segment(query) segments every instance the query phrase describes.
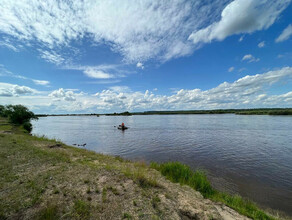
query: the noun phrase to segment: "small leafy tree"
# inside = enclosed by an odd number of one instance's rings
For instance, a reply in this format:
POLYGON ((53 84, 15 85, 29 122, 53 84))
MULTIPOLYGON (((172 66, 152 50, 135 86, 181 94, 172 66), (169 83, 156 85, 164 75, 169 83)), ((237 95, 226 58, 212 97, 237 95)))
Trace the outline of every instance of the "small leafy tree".
POLYGON ((8 117, 9 121, 15 124, 22 125, 27 131, 31 132, 32 128, 31 122, 29 121, 34 119, 36 120, 38 119, 33 112, 29 111, 30 110, 26 107, 22 105, 12 105, 2 106, 1 104, 0 109, 0 115, 3 117, 8 117))
POLYGON ((22 105, 9 105, 7 106, 6 107, 6 114, 11 122, 15 124, 25 124, 23 123, 28 122, 32 119, 37 119, 33 112, 29 111, 30 110, 26 107, 22 105))

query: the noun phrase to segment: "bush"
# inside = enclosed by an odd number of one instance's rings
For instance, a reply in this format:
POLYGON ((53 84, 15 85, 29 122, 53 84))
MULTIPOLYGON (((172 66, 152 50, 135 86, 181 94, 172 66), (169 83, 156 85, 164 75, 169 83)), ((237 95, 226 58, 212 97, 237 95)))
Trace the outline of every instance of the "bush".
POLYGON ((5 105, 7 106, 0 105, 0 116, 3 117, 7 117, 11 123, 17 124, 18 125, 22 125, 24 129, 31 133, 32 129, 32 125, 29 121, 33 119, 36 120, 38 119, 33 112, 29 111, 30 110, 26 107, 22 105, 5 105))
MULTIPOLYGON (((11 122, 15 124, 24 125, 24 123, 28 122, 32 119, 38 119, 33 112, 29 111, 30 110, 26 107, 22 105, 8 105, 6 106, 1 106, 0 109, 1 116, 6 117, 8 117, 10 121, 11 122)), ((26 125, 28 129, 28 127, 30 126, 26 125)))
POLYGON ((31 123, 30 122, 26 122, 23 124, 23 128, 26 130, 30 133, 32 131, 32 127, 33 128, 31 123))

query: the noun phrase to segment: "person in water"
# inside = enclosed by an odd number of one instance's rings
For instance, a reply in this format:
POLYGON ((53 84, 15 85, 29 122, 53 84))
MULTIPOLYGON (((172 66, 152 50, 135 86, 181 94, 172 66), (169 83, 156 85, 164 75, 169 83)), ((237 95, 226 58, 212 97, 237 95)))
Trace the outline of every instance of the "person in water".
POLYGON ((123 130, 128 129, 123 122, 122 124, 118 126, 118 129, 123 130))

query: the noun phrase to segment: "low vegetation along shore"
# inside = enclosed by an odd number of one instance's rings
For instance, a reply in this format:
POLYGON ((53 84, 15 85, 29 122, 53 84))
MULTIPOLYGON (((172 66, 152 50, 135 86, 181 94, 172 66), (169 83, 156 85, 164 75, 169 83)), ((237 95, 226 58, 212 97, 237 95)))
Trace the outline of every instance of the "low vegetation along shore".
POLYGON ((258 108, 254 109, 226 109, 204 110, 192 110, 170 111, 156 111, 134 112, 127 112, 129 111, 119 113, 99 114, 95 113, 89 114, 41 114, 37 115, 40 117, 53 116, 98 116, 102 115, 111 116, 121 116, 142 115, 167 115, 188 114, 228 114, 249 115, 292 115, 292 108, 258 108))
POLYGON ((100 154, 82 149, 67 146, 60 142, 42 137, 31 136, 27 130, 23 129, 23 125, 15 125, 10 123, 7 118, 0 117, 0 219, 248 219, 248 217, 256 219, 278 219, 259 210, 252 202, 244 200, 238 196, 231 196, 217 191, 212 188, 203 172, 198 171, 194 172, 187 166, 177 163, 169 163, 161 164, 153 163, 149 166, 142 162, 133 162, 117 157, 100 154))

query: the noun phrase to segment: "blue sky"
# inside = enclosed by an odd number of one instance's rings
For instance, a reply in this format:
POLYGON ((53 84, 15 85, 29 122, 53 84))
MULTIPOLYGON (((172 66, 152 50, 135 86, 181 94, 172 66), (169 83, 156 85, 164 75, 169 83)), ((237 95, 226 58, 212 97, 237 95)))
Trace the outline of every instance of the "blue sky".
POLYGON ((170 1, 114 1, 108 0, 60 1, 54 0, 46 2, 38 0, 1 0, 0 8, 0 104, 24 104, 37 113, 81 113, 125 111, 238 108, 279 107, 292 107, 292 7, 291 0, 222 0, 206 1, 200 0, 186 1, 182 0, 170 1))

